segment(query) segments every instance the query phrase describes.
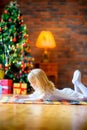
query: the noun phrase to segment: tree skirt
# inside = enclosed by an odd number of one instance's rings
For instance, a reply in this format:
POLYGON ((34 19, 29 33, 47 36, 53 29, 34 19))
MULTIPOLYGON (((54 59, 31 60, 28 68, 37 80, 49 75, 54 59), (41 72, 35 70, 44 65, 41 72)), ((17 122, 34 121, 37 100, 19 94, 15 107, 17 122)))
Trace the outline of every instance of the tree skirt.
MULTIPOLYGON (((28 100, 21 100, 19 97, 19 96, 14 96, 4 95, 0 95, 0 105, 2 103, 9 104, 7 103, 14 104, 48 104, 59 105, 63 104, 61 105, 87 105, 87 101, 81 101, 67 100, 61 100, 53 101, 49 100, 43 101, 35 100, 37 101, 33 100, 32 101, 28 100)), ((20 97, 21 97, 22 96, 20 96, 20 97)))

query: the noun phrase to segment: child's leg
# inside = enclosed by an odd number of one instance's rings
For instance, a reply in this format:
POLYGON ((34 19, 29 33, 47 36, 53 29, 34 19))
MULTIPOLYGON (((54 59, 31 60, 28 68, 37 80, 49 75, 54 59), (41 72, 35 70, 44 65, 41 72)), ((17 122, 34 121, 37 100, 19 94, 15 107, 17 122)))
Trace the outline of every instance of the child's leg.
POLYGON ((80 89, 83 94, 87 96, 87 87, 85 85, 78 81, 76 81, 74 85, 78 86, 76 87, 80 89))
POLYGON ((87 89, 81 82, 81 72, 78 70, 77 69, 74 73, 72 81, 73 85, 74 83, 74 88, 76 92, 79 92, 85 94, 83 95, 87 95, 87 89))
POLYGON ((81 94, 81 91, 77 86, 75 83, 77 80, 81 81, 81 74, 79 70, 76 70, 73 75, 72 83, 74 84, 74 88, 75 92, 80 92, 81 94))
POLYGON ((77 92, 82 93, 82 92, 79 87, 78 88, 76 84, 74 84, 74 88, 75 92, 77 92))
POLYGON ((81 82, 81 72, 78 70, 76 70, 73 75, 72 83, 74 84, 77 80, 80 82, 81 82))

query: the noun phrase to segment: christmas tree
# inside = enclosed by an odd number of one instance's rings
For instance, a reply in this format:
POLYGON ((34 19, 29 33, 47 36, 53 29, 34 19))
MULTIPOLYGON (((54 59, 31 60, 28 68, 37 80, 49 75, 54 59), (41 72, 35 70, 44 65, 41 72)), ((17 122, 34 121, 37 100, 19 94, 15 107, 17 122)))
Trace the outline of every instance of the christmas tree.
POLYGON ((0 64, 2 64, 4 66, 5 70, 5 78, 12 79, 14 83, 15 82, 25 82, 29 85, 28 81, 27 80, 27 75, 29 72, 33 67, 33 57, 32 59, 31 54, 30 41, 28 37, 29 37, 27 31, 26 26, 23 21, 23 17, 18 7, 17 2, 18 1, 14 1, 5 6, 4 11, 1 17, 0 28, 0 64))

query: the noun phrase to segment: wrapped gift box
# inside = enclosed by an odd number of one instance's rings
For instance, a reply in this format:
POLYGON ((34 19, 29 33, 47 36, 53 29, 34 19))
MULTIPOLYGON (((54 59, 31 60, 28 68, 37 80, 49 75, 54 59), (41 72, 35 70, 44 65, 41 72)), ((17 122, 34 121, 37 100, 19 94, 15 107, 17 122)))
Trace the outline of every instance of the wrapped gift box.
POLYGON ((0 82, 0 94, 2 94, 2 88, 1 79, 0 82))
POLYGON ((3 79, 4 77, 4 70, 2 69, 0 69, 0 79, 3 79))
POLYGON ((20 94, 24 95, 27 94, 27 84, 25 83, 14 83, 13 86, 13 94, 20 94))
POLYGON ((5 94, 12 94, 13 90, 13 81, 10 79, 4 79, 0 80, 0 93, 5 94))

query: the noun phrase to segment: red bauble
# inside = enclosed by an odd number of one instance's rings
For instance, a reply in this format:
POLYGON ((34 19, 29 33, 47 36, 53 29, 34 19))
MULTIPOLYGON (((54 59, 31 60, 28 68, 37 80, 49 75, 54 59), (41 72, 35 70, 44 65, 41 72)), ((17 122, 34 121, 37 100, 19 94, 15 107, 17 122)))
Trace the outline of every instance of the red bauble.
POLYGON ((22 22, 20 22, 21 27, 24 23, 23 20, 22 22))
POLYGON ((21 16, 18 16, 18 19, 21 20, 21 16))
POLYGON ((30 43, 30 39, 29 38, 27 42, 30 43))
POLYGON ((4 67, 2 66, 4 65, 0 64, 0 69, 4 67))
POLYGON ((15 36, 12 40, 14 42, 18 41, 17 40, 15 36))
POLYGON ((5 67, 5 71, 8 70, 8 67, 5 67))
POLYGON ((10 22, 13 20, 10 18, 7 20, 10 22))
POLYGON ((4 10, 4 13, 7 14, 8 12, 8 10, 4 10))
POLYGON ((0 26, 0 31, 1 33, 2 29, 0 26))
POLYGON ((19 39, 21 36, 18 36, 19 39))
POLYGON ((26 47, 28 45, 25 43, 24 42, 23 47, 26 47))
POLYGON ((29 36, 26 34, 25 33, 24 38, 27 38, 29 36))

